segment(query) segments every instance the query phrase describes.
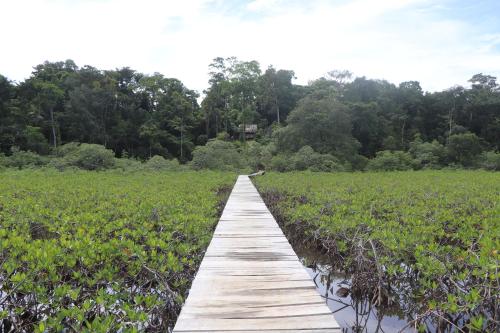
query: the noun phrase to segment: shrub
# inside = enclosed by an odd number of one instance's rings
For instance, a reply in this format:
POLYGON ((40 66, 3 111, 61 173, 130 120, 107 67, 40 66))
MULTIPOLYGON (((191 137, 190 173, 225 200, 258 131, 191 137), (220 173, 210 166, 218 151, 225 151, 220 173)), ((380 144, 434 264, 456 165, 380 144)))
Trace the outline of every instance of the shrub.
POLYGON ((315 172, 328 172, 341 171, 345 171, 346 169, 335 157, 329 154, 318 154, 314 161, 308 169, 315 172))
POLYGON ((121 158, 115 158, 115 164, 114 168, 116 169, 120 169, 124 171, 134 171, 143 169, 143 163, 137 160, 132 158, 123 157, 121 158))
POLYGON ((75 166, 82 169, 89 170, 102 170, 111 168, 115 166, 115 160, 113 150, 107 149, 103 146, 95 144, 82 144, 70 143, 59 148, 59 154, 63 154, 62 164, 66 166, 75 166))
POLYGON ((410 154, 402 151, 381 151, 377 153, 375 158, 369 161, 368 166, 367 166, 369 170, 380 171, 386 171, 407 170, 411 169, 412 164, 412 160, 410 154))
POLYGON ((318 154, 309 146, 304 146, 298 150, 292 157, 293 167, 296 170, 304 170, 308 169, 311 165, 313 165, 318 154))
POLYGON ((63 157, 78 150, 81 143, 77 142, 72 142, 65 144, 58 147, 54 150, 54 155, 58 157, 63 157))
POLYGON ((350 171, 354 170, 358 171, 362 171, 366 169, 369 162, 368 158, 359 154, 355 154, 349 159, 350 165, 344 164, 345 171, 350 171))
POLYGON ((0 153, 0 170, 1 170, 7 166, 7 157, 2 153, 0 153))
POLYGON ((16 148, 12 148, 12 152, 11 156, 1 158, 5 161, 2 162, 5 167, 19 168, 20 169, 27 168, 38 167, 46 165, 49 161, 48 157, 41 156, 33 152, 29 151, 21 151, 16 148))
POLYGON ((321 154, 316 152, 309 146, 303 146, 298 152, 293 155, 292 160, 292 167, 296 170, 301 170, 322 171, 326 172, 333 171, 343 171, 344 167, 340 163, 335 157, 329 154, 321 154))
POLYGON ((499 153, 491 151, 490 152, 486 152, 482 154, 481 159, 481 167, 487 170, 496 171, 500 171, 500 153, 499 153))
POLYGON ((181 165, 179 163, 177 159, 174 159, 168 160, 161 156, 157 155, 156 155, 151 158, 145 163, 145 168, 150 170, 159 171, 165 170, 166 171, 177 171, 181 169, 181 165))
POLYGON ((272 158, 272 150, 273 148, 269 145, 263 145, 254 141, 250 141, 244 149, 246 158, 246 163, 251 169, 256 171, 264 169, 270 167, 272 158))
POLYGON ((413 142, 410 143, 410 147, 409 152, 412 156, 414 160, 414 164, 417 169, 424 168, 439 168, 445 164, 446 151, 445 147, 435 140, 431 142, 423 142, 420 138, 416 138, 413 142))
POLYGON ((468 167, 474 166, 477 162, 477 158, 481 152, 481 147, 479 139, 474 133, 466 132, 468 133, 454 134, 449 137, 448 146, 447 144, 448 155, 451 161, 459 164, 463 166, 468 167))
POLYGON ((242 157, 236 148, 235 145, 229 142, 218 140, 211 140, 204 146, 199 146, 194 149, 193 154, 193 158, 190 165, 196 170, 206 169, 231 171, 241 169, 244 167, 244 162, 242 157))
POLYGON ((270 162, 270 166, 271 170, 281 172, 292 171, 293 169, 293 161, 288 157, 284 154, 279 154, 274 156, 273 156, 270 162))
POLYGON ((26 126, 22 133, 23 141, 25 142, 23 146, 28 150, 35 152, 39 154, 48 154, 50 150, 47 140, 38 127, 26 126))

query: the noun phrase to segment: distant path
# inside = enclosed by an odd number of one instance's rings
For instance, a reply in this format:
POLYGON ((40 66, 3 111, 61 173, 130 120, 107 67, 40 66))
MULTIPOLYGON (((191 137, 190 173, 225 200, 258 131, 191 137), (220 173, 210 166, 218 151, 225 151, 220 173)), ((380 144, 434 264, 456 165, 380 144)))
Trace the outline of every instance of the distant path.
POLYGON ((339 326, 324 301, 315 290, 315 286, 255 188, 247 176, 239 176, 224 210, 175 327, 173 332, 292 332, 311 333, 340 332, 339 326))

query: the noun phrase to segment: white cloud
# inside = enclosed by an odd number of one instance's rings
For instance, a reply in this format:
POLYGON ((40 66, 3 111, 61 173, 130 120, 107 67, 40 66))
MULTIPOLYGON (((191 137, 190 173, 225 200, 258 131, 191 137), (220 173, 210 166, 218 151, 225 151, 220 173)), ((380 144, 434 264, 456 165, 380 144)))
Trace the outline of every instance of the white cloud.
POLYGON ((273 9, 279 4, 280 0, 254 0, 247 4, 246 8, 249 10, 254 11, 261 11, 266 10, 273 9))
POLYGON ((440 18, 425 9, 436 4, 429 0, 394 0, 318 1, 305 3, 275 0, 255 0, 246 3, 232 13, 226 2, 220 0, 170 1, 153 0, 140 2, 131 0, 85 1, 12 1, 0 2, 2 44, 7 45, 0 53, 0 72, 12 79, 21 80, 30 75, 31 67, 46 60, 56 61, 71 58, 81 65, 88 64, 104 69, 126 66, 148 73, 159 71, 167 76, 180 78, 188 87, 201 91, 207 86, 208 63, 217 56, 234 56, 246 60, 257 59, 264 68, 273 63, 275 67, 295 70, 300 84, 320 76, 333 69, 347 69, 372 78, 384 78, 396 83, 407 80, 419 80, 424 88, 429 90, 444 89, 457 83, 462 84, 475 73, 481 72, 499 75, 498 66, 500 55, 498 48, 498 33, 476 35, 467 22, 440 18))

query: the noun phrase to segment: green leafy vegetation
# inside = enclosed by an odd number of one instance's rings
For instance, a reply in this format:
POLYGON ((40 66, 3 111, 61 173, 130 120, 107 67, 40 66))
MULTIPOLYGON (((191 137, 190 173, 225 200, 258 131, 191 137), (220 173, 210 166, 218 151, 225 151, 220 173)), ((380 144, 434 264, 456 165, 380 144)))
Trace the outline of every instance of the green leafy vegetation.
MULTIPOLYGON (((143 172, 125 173, 118 171, 97 172, 79 171, 22 171, 3 171, 0 175, 0 325, 5 332, 12 329, 18 332, 53 332, 68 331, 75 332, 146 331, 165 332, 174 324, 181 305, 213 232, 221 207, 235 178, 233 174, 212 172, 143 172)), ((165 162, 156 158, 150 164, 153 170, 163 169, 165 162)))
POLYGON ((59 169, 70 166, 87 169, 122 168, 137 168, 137 161, 114 161, 107 150, 119 158, 125 157, 143 161, 158 156, 184 164, 191 162, 195 169, 266 169, 280 171, 309 169, 317 171, 384 170, 459 168, 480 168, 495 169, 494 155, 500 151, 500 88, 495 77, 478 73, 469 80, 470 87, 457 86, 440 92, 424 92, 417 81, 407 81, 397 85, 384 81, 352 76, 348 71, 332 71, 306 85, 293 84, 294 71, 269 67, 263 71, 258 62, 218 57, 209 66, 209 83, 199 104, 199 93, 189 89, 180 81, 158 73, 147 75, 126 67, 114 70, 102 70, 89 66, 78 67, 72 60, 45 63, 35 66, 32 75, 23 82, 15 83, 0 75, 0 152, 8 159, 0 158, 0 163, 9 167, 33 167, 48 163, 45 157, 57 155, 61 146, 81 143, 74 158, 66 157, 64 163, 51 163, 59 169), (310 164, 297 161, 305 152, 304 147, 316 162, 310 164), (218 161, 212 154, 221 157, 225 162, 218 161), (249 151, 259 154, 251 158, 249 151))
POLYGON ((351 297, 366 297, 378 307, 399 304, 408 318, 422 330, 437 331, 497 331, 500 326, 499 309, 500 276, 499 272, 500 254, 500 179, 497 174, 483 171, 422 171, 416 172, 354 173, 293 173, 283 174, 271 173, 255 179, 261 195, 295 244, 311 243, 330 259, 333 269, 351 275, 351 297))
POLYGON ((207 143, 205 146, 197 147, 193 153, 192 167, 197 170, 203 169, 224 170, 236 170, 244 168, 244 162, 243 157, 238 151, 236 146, 230 142, 218 140, 214 140, 207 143))

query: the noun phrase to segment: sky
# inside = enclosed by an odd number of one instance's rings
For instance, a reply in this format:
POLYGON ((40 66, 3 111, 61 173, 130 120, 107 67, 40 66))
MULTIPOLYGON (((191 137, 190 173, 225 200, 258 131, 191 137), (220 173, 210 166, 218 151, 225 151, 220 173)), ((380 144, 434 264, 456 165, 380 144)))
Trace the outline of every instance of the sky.
POLYGON ((189 88, 201 92, 208 87, 208 66, 214 58, 235 56, 241 60, 257 60, 264 71, 271 64, 276 68, 295 70, 296 84, 305 84, 324 75, 331 70, 350 70, 356 76, 387 80, 396 84, 411 80, 419 81, 425 91, 434 91, 446 89, 457 84, 467 86, 467 80, 477 73, 500 76, 500 0, 492 0, 232 0, 15 0, 0 0, 0 74, 19 82, 30 76, 32 67, 45 61, 73 59, 78 66, 89 65, 102 69, 113 69, 127 66, 144 73, 152 74, 156 72, 179 79, 189 88))

